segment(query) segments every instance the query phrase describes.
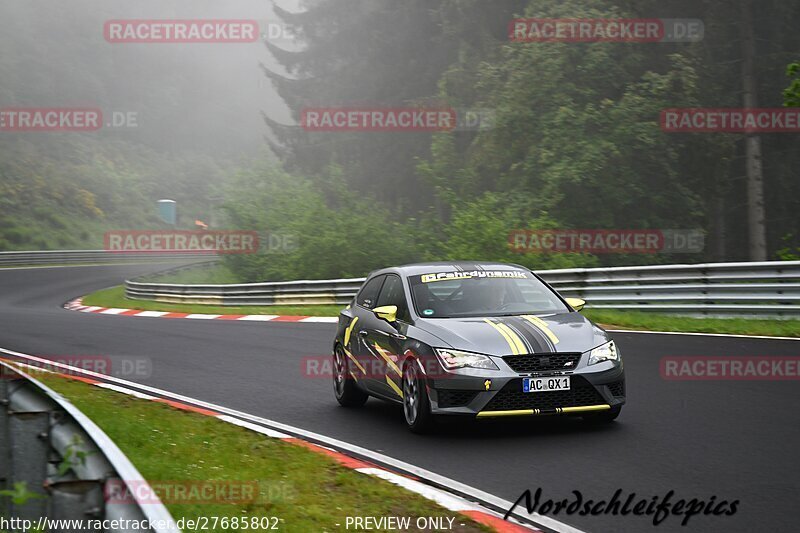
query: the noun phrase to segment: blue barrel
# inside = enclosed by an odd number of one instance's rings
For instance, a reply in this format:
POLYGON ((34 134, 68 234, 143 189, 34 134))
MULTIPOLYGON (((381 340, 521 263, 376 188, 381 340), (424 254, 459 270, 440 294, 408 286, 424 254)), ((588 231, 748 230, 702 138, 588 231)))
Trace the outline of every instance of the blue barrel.
POLYGON ((166 199, 158 200, 158 209, 159 215, 162 220, 168 224, 175 225, 177 221, 177 215, 176 202, 173 200, 166 199))

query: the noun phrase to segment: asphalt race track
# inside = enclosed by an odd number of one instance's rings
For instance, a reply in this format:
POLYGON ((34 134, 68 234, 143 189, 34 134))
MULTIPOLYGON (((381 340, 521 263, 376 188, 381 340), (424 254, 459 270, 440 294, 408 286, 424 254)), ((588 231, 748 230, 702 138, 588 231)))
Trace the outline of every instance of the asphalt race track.
POLYGON ((627 371, 628 403, 616 425, 592 429, 577 419, 517 419, 509 422, 445 424, 435 435, 420 437, 406 431, 400 408, 371 399, 360 412, 340 408, 334 398, 330 379, 305 377, 301 358, 329 354, 335 325, 161 319, 89 314, 64 310, 60 306, 69 299, 119 283, 126 277, 166 268, 163 264, 0 270, 0 348, 51 357, 106 356, 113 360, 148 358, 152 363, 152 374, 129 379, 307 429, 376 450, 513 501, 526 489, 542 488, 545 499, 561 500, 580 490, 585 499, 609 499, 617 488, 647 499, 674 490, 676 499, 740 500, 735 517, 695 516, 682 528, 679 517, 669 517, 656 528, 648 516, 554 516, 585 531, 797 531, 800 512, 797 499, 800 470, 800 427, 796 410, 800 405, 798 381, 665 381, 659 375, 659 360, 665 356, 799 356, 800 341, 615 333, 627 371))

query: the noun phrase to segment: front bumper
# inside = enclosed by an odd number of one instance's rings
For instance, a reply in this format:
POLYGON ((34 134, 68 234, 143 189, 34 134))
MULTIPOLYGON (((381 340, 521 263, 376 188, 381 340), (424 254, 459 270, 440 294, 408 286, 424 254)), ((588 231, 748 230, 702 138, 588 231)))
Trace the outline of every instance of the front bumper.
POLYGON ((446 376, 427 380, 433 415, 466 415, 481 418, 546 415, 575 414, 604 411, 624 404, 626 400, 624 368, 621 362, 604 362, 596 365, 579 367, 574 371, 517 373, 508 368, 495 372, 466 370, 446 376), (571 376, 571 387, 569 391, 560 391, 525 393, 522 389, 523 377, 549 377, 553 376, 571 376))

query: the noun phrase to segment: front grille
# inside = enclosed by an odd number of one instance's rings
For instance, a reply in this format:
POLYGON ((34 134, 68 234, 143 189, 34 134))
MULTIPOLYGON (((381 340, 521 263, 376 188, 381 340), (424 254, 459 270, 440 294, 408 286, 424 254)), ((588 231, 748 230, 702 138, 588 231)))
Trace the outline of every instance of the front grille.
POLYGON ((440 408, 455 407, 463 406, 471 402, 477 394, 477 391, 461 390, 451 390, 443 389, 437 391, 438 397, 438 405, 440 408))
POLYGON ((516 373, 527 373, 560 370, 574 370, 577 366, 581 356, 581 353, 554 353, 550 354, 536 354, 516 355, 503 357, 503 359, 516 373))
POLYGON ((592 385, 581 376, 571 376, 571 391, 559 391, 526 393, 522 391, 522 379, 517 379, 511 381, 493 397, 484 409, 486 411, 524 410, 533 409, 554 409, 560 407, 573 407, 603 404, 607 403, 592 385))
POLYGON ((621 380, 610 384, 609 383, 608 387, 611 393, 615 397, 625 397, 625 380, 621 380))

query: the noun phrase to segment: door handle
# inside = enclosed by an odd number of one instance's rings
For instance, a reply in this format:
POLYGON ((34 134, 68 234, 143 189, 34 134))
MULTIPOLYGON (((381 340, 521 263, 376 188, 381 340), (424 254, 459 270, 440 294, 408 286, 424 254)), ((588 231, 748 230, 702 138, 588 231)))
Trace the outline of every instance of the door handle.
POLYGON ((358 333, 359 336, 363 337, 367 337, 368 335, 368 334, 367 330, 359 330, 358 333))
POLYGON ((392 333, 385 331, 380 330, 376 330, 377 332, 378 333, 384 336, 389 337, 396 339, 403 340, 407 339, 407 337, 401 334, 397 333, 392 333))

